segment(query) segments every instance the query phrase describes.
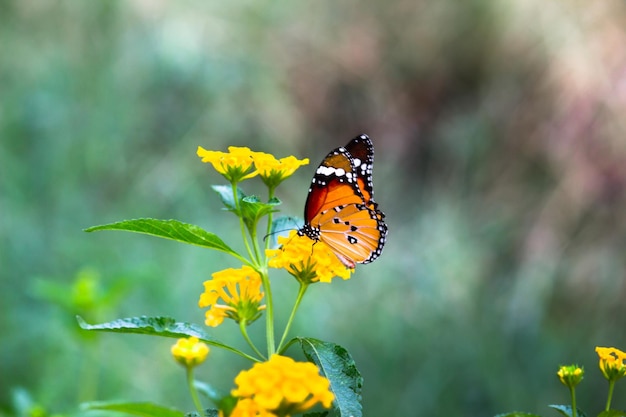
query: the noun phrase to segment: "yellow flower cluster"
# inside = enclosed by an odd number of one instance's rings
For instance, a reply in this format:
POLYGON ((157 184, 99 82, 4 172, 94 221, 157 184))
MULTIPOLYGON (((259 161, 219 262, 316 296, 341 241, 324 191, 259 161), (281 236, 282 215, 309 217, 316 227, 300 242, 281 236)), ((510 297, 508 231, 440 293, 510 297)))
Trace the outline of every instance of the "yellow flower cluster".
POLYGON ((238 322, 245 320, 248 325, 260 317, 261 311, 265 309, 265 305, 261 305, 264 294, 261 290, 261 278, 258 272, 248 266, 244 266, 240 269, 229 268, 212 274, 212 279, 204 282, 205 291, 200 295, 199 308, 211 307, 206 313, 206 326, 216 327, 221 324, 226 316, 238 322), (225 304, 217 304, 220 298, 225 304))
MULTIPOLYGON (((245 398, 239 400, 234 408, 229 415, 229 417, 277 417, 277 415, 271 412, 264 409, 257 403, 253 400, 249 398, 245 398)), ((222 411, 220 411, 218 416, 223 417, 224 415, 222 411)))
POLYGON ((305 283, 322 282, 328 283, 336 276, 340 277, 344 279, 349 279, 353 269, 346 268, 328 246, 321 242, 316 242, 306 236, 299 236, 296 231, 292 231, 288 237, 278 236, 278 243, 283 246, 277 249, 270 249, 266 250, 266 255, 269 259, 268 265, 273 268, 284 268, 301 282, 305 283))
POLYGON ((194 367, 204 362, 209 352, 209 347, 204 343, 199 341, 199 339, 195 337, 191 337, 187 338, 182 338, 177 340, 176 344, 171 347, 171 352, 176 361, 187 367, 194 367))
POLYGON ((260 176, 264 182, 269 187, 275 187, 281 182, 292 175, 300 166, 307 165, 309 162, 308 158, 301 160, 299 160, 293 156, 289 156, 278 160, 273 155, 260 152, 256 152, 253 158, 255 165, 260 176))
POLYGON ((626 359, 626 354, 618 349, 611 347, 608 348, 604 347, 596 347, 596 352, 599 357, 599 366, 606 379, 610 381, 616 381, 626 375, 626 366, 624 362, 626 359))
POLYGON ((228 148, 228 153, 217 151, 213 151, 207 150, 199 146, 197 150, 197 155, 202 158, 202 162, 211 163, 218 173, 222 174, 229 182, 237 182, 260 175, 263 181, 270 187, 275 187, 282 181, 290 176, 301 166, 309 163, 308 159, 299 160, 292 156, 277 160, 273 155, 261 152, 255 152, 246 147, 236 147, 232 146, 228 148), (254 164, 257 170, 251 171, 254 164))
POLYGON ((557 374, 561 382, 568 387, 571 388, 575 387, 583 379, 584 371, 580 366, 574 365, 570 365, 568 366, 561 366, 557 374))
POLYGON ((230 417, 257 416, 287 416, 304 412, 319 403, 327 409, 331 406, 334 396, 330 389, 330 381, 319 374, 319 369, 311 362, 297 362, 288 357, 273 354, 268 361, 255 364, 251 369, 240 372, 235 379, 237 387, 231 392, 233 396, 238 397, 238 402, 230 417))

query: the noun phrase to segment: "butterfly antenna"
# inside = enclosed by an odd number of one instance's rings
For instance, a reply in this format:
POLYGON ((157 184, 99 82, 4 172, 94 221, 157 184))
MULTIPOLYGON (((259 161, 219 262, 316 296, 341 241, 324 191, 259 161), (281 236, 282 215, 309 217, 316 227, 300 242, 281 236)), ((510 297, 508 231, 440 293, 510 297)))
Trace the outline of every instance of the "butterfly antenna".
POLYGON ((295 218, 291 216, 285 216, 283 221, 275 226, 281 226, 285 227, 277 230, 275 230, 263 236, 263 242, 265 242, 268 237, 272 237, 277 234, 288 232, 292 230, 299 230, 301 226, 300 222, 295 218))
POLYGON ((297 230, 297 228, 290 228, 288 229, 276 230, 265 235, 264 234, 263 241, 264 243, 268 237, 273 237, 274 235, 282 233, 293 230, 297 230))

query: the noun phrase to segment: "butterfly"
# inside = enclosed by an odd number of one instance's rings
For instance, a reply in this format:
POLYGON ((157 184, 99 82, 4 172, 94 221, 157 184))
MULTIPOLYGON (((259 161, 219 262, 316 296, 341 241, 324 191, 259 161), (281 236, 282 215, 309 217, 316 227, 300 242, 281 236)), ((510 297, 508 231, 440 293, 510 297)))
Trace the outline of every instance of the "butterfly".
POLYGON ((299 235, 308 237, 316 242, 321 241, 328 246, 346 267, 354 268, 356 263, 370 263, 379 257, 385 244, 388 227, 384 221, 384 214, 373 199, 373 186, 372 177, 374 149, 370 138, 363 134, 354 138, 344 147, 340 147, 332 151, 322 160, 315 173, 309 189, 304 211, 305 225, 297 231, 299 235))

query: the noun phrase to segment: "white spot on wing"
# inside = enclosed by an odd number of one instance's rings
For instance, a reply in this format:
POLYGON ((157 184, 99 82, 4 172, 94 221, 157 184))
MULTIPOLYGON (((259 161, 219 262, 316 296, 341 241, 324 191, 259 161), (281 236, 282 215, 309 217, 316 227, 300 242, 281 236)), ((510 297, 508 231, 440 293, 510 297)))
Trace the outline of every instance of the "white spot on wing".
POLYGON ((319 167, 316 173, 321 175, 328 176, 332 175, 335 171, 335 169, 331 167, 323 166, 319 166, 319 167))

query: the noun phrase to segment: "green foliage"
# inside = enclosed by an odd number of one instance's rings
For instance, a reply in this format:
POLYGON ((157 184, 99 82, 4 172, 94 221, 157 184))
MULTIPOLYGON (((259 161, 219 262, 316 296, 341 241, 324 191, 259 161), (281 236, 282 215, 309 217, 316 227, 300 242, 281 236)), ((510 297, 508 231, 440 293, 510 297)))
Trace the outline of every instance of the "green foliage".
MULTIPOLYGON (((408 1, 347 3, 193 2, 184 7, 176 2, 41 2, 10 0, 0 2, 0 42, 7 54, 0 64, 3 106, 0 121, 0 283, 1 329, 0 374, 23 387, 52 414, 70 414, 78 401, 127 396, 183 403, 189 394, 178 385, 166 388, 159 381, 176 381, 175 366, 155 366, 154 377, 127 385, 140 361, 158 358, 162 348, 147 337, 103 338, 93 355, 76 336, 76 313, 95 324, 118 317, 162 314, 194 322, 193 298, 212 269, 230 261, 223 253, 118 234, 83 235, 80 228, 132 217, 179 218, 226 237, 232 225, 218 216, 193 153, 198 143, 222 150, 229 144, 303 152, 324 151, 358 129, 377 131, 377 199, 386 210, 391 231, 388 249, 381 261, 362 270, 364 279, 316 291, 302 306, 293 332, 329 339, 348 347, 364 376, 363 401, 365 415, 484 416, 511 409, 544 410, 544 404, 560 401, 560 383, 545 383, 547 370, 575 356, 589 369, 598 365, 588 351, 596 342, 625 346, 623 289, 625 218, 622 89, 623 82, 624 8, 621 2, 408 1), (124 303, 112 302, 95 317, 61 307, 77 273, 86 266, 99 272, 102 292, 125 283, 124 303), (82 396, 84 368, 91 368, 99 383, 89 396, 82 396), (60 303, 39 292, 39 284, 58 284, 60 303), (103 358, 103 348, 121 364, 113 369, 103 358), (455 373, 441 373, 442 362, 455 373)), ((603 409, 606 385, 592 379, 578 397, 588 411, 603 409)), ((294 178, 294 191, 280 197, 289 211, 299 215, 310 179, 308 174, 294 178)), ((7 385, 0 382, 0 413, 13 415, 7 385)), ((230 382, 234 369, 207 371, 217 379, 230 382)), ((617 386, 615 406, 625 408, 623 387, 617 386)))
MULTIPOLYGON (((267 216, 269 227, 274 226, 272 215, 280 201, 273 196, 268 203, 261 203, 257 197, 245 195, 238 186, 238 179, 231 179, 231 186, 213 186, 226 209, 232 212, 241 220, 240 225, 248 257, 238 253, 225 244, 221 238, 196 226, 173 220, 141 219, 123 221, 89 228, 84 231, 119 230, 147 234, 225 252, 242 261, 246 265, 239 270, 230 269, 214 275, 215 280, 205 285, 205 293, 201 297, 200 305, 212 307, 207 314, 207 324, 217 326, 227 317, 237 322, 243 338, 253 351, 252 355, 210 336, 198 325, 180 322, 168 317, 131 317, 91 325, 77 315, 79 327, 86 331, 137 334, 175 338, 180 338, 171 351, 176 360, 186 368, 188 384, 198 415, 202 415, 204 410, 198 396, 200 391, 227 415, 235 411, 239 402, 250 401, 260 407, 266 407, 256 396, 237 398, 234 394, 220 395, 210 385, 192 378, 193 368, 204 361, 209 351, 203 343, 235 353, 253 362, 271 362, 276 354, 282 354, 289 345, 298 341, 306 358, 316 365, 324 385, 321 391, 316 387, 310 394, 313 402, 307 405, 308 401, 291 403, 287 396, 273 407, 288 407, 282 411, 270 409, 279 414, 294 413, 290 410, 308 411, 312 404, 319 402, 328 408, 333 397, 335 414, 342 417, 362 417, 361 396, 362 378, 348 352, 341 346, 316 339, 301 337, 294 339, 283 349, 281 345, 287 335, 296 312, 310 282, 301 286, 278 347, 275 346, 272 289, 268 275, 268 260, 261 250, 257 237, 257 230, 260 220, 267 216), (267 353, 262 353, 248 334, 247 327, 265 310, 266 306, 260 306, 259 300, 267 295, 266 328, 267 353), (209 315, 222 314, 212 310, 220 299, 224 304, 216 307, 226 309, 222 316, 209 320, 209 315), (254 281, 255 274, 259 277, 259 282, 254 281), (259 292, 262 284, 264 293, 259 292)), ((89 403, 84 407, 91 409, 119 411, 135 415, 176 416, 180 412, 148 403, 89 403)), ((233 172, 239 170, 236 157, 229 168, 233 172)), ((286 366, 298 366, 290 362, 276 362, 286 366)), ((309 259, 306 263, 314 267, 317 260, 309 259)), ((294 371, 289 369, 282 378, 288 378, 294 371)), ((253 384, 252 389, 269 389, 253 384)), ((314 252, 307 250, 307 256, 311 258, 314 252)), ((281 382, 281 390, 272 395, 283 395, 281 382)), ((244 154, 243 159, 247 163, 251 160, 244 154)), ((295 383, 286 381, 284 387, 295 383)), ((270 247, 266 240, 264 248, 270 247)))
MULTIPOLYGON (((310 338, 299 337, 293 340, 298 342, 308 360, 314 363, 320 368, 320 372, 330 381, 332 390, 336 396, 334 408, 338 416, 353 416, 357 417, 362 415, 362 408, 360 404, 363 380, 355 365, 354 361, 346 350, 339 345, 310 338)), ((87 324, 82 318, 76 317, 80 326, 83 330, 118 333, 139 334, 176 338, 194 336, 208 344, 229 350, 250 357, 235 349, 216 340, 207 335, 205 331, 197 325, 177 322, 173 318, 161 317, 138 317, 121 319, 94 325, 87 324)), ((168 412, 175 413, 173 410, 152 404, 146 403, 89 403, 83 406, 87 409, 94 409, 120 411, 136 415, 153 412, 160 416, 169 417, 168 412)), ((208 384, 196 381, 195 383, 202 393, 218 403, 223 399, 208 384)))
POLYGON ((11 392, 11 401, 15 415, 21 417, 33 417, 44 416, 46 415, 46 411, 44 407, 36 402, 28 391, 22 388, 14 388, 11 392))
POLYGON ((85 330, 94 331, 119 333, 138 334, 175 338, 190 337, 196 337, 207 344, 229 350, 242 356, 252 359, 250 356, 238 350, 211 337, 199 326, 195 324, 176 322, 175 319, 167 317, 145 317, 147 316, 119 319, 109 322, 92 325, 85 322, 79 315, 77 319, 80 327, 85 330))
POLYGON ((214 343, 214 339, 209 341, 209 337, 202 328, 194 324, 182 323, 175 322, 175 319, 167 317, 148 317, 139 317, 120 319, 105 323, 93 325, 86 323, 81 317, 77 317, 80 327, 87 330, 123 333, 129 333, 151 335, 179 338, 193 336, 214 343))
POLYGON ((626 411, 618 410, 607 410, 609 411, 604 411, 599 414, 598 417, 625 417, 626 415, 626 411))
POLYGON ((225 243, 216 235, 210 232, 204 230, 198 226, 181 222, 177 220, 162 220, 146 218, 142 219, 127 220, 103 225, 90 227, 84 230, 90 232, 106 230, 119 230, 140 233, 173 240, 184 243, 187 243, 224 252, 236 257, 239 255, 225 243))
MULTIPOLYGON (((604 376, 609 382, 609 386, 605 410, 597 416, 621 416, 625 414, 624 411, 612 410, 611 407, 615 382, 623 376, 623 371, 626 367, 626 353, 616 348, 609 348, 597 346, 595 350, 599 357, 600 367, 604 376)), ((565 417, 586 417, 586 414, 577 406, 576 397, 576 388, 585 378, 585 369, 574 363, 573 365, 561 365, 556 374, 561 382, 569 391, 571 398, 571 405, 549 405, 549 407, 557 411, 565 417)), ((523 413, 516 412, 497 415, 496 417, 502 417, 524 415, 528 415, 523 413)))
POLYGON ((131 284, 124 279, 120 278, 104 283, 99 273, 91 268, 84 268, 76 274, 73 282, 68 284, 56 282, 48 278, 41 278, 34 282, 32 292, 38 298, 54 304, 60 307, 71 316, 82 315, 87 317, 91 320, 99 320, 105 311, 115 308, 128 292, 131 284))
MULTIPOLYGON (((574 417, 573 410, 571 406, 567 405, 549 405, 549 407, 554 409, 558 411, 563 415, 566 417, 574 417)), ((576 416, 582 417, 586 417, 585 413, 583 412, 578 408, 576 408, 576 416)))
POLYGON ((195 412, 188 413, 187 412, 186 417, 218 417, 219 415, 219 410, 215 409, 205 409, 202 414, 195 412))
POLYGON ((185 413, 171 408, 165 407, 150 403, 145 403, 139 402, 135 403, 115 402, 92 402, 88 403, 83 403, 81 407, 85 410, 90 410, 113 411, 141 417, 184 417, 185 413))
MULTIPOLYGON (((225 394, 217 391, 214 387, 207 383, 203 381, 194 380, 194 385, 198 392, 202 394, 209 399, 217 404, 218 404, 225 399, 230 397, 225 394)), ((236 402, 236 398, 232 397, 235 402, 236 402)))
POLYGON ((292 216, 279 216, 273 220, 270 228, 269 235, 264 238, 266 239, 270 239, 269 245, 272 249, 278 246, 278 236, 287 236, 291 230, 298 229, 302 227, 305 222, 300 218, 292 216))
POLYGON ((330 380, 333 393, 336 395, 335 399, 334 408, 338 415, 359 417, 363 415, 361 403, 361 393, 363 382, 363 378, 357 369, 354 361, 346 349, 336 344, 323 341, 311 338, 303 338, 301 337, 296 339, 300 344, 303 351, 308 360, 314 363, 319 367, 322 374, 330 380))
POLYGON ((243 220, 250 234, 256 232, 256 226, 261 218, 271 213, 276 211, 276 206, 281 204, 280 200, 273 196, 267 203, 262 203, 258 197, 246 195, 240 188, 236 188, 237 196, 237 200, 235 200, 232 187, 224 185, 213 185, 212 189, 219 195, 222 202, 227 210, 232 212, 243 220))

